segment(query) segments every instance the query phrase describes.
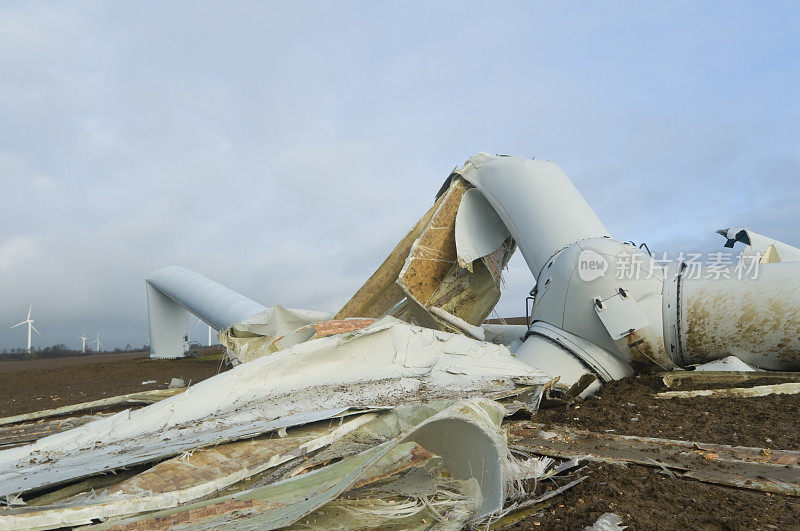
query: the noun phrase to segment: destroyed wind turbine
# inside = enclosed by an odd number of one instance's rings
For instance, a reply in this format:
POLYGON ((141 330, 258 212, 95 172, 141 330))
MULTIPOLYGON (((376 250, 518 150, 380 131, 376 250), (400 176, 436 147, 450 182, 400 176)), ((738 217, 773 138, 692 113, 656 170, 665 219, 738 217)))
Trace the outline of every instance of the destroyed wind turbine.
MULTIPOLYGON (((544 371, 566 387, 593 378, 584 394, 596 392, 600 385, 641 371, 668 370, 721 359, 735 351, 737 358, 760 369, 800 370, 800 292, 792 289, 800 270, 800 250, 740 227, 721 230, 731 247, 737 241, 747 245, 745 256, 758 255, 761 263, 758 278, 710 281, 689 275, 685 263, 674 263, 663 272, 647 251, 614 238, 565 173, 554 162, 477 153, 447 178, 433 205, 370 278, 334 318, 378 318, 389 315, 419 326, 461 333, 480 340, 491 326, 495 335, 509 339, 505 343, 516 358, 544 371), (534 302, 525 326, 484 325, 484 320, 500 298, 500 273, 517 246, 535 279, 534 302), (641 264, 639 276, 623 279, 618 274, 625 263, 641 264), (751 297, 764 311, 749 312, 736 302, 751 297), (770 319, 750 323, 753 315, 767 314, 770 306, 782 309, 770 319), (751 324, 743 338, 739 321, 751 324), (710 320, 720 326, 702 326, 710 320)), ((319 312, 263 306, 186 268, 170 267, 155 271, 146 281, 152 357, 180 357, 185 355, 189 315, 195 314, 221 331, 220 338, 241 362, 313 337, 306 325, 328 319, 319 312), (245 345, 254 325, 270 341, 267 346, 245 345)))
MULTIPOLYGON (((793 294, 800 267, 800 250, 742 228, 725 229, 725 236, 762 257, 759 279, 706 282, 682 274, 685 264, 664 273, 656 269, 649 252, 614 239, 569 179, 554 163, 478 153, 450 175, 426 213, 348 303, 335 314, 262 305, 186 268, 174 266, 157 270, 146 279, 151 358, 185 357, 193 315, 215 328, 235 367, 141 409, 121 411, 0 452, 0 480, 10 504, 29 504, 0 513, 0 528, 57 528, 101 522, 145 528, 242 527, 272 529, 303 521, 319 527, 425 527, 433 520, 452 529, 482 526, 510 511, 533 506, 583 480, 579 477, 536 499, 522 481, 543 479, 553 461, 548 457, 518 460, 510 450, 563 456, 560 448, 576 434, 548 432, 546 445, 509 448, 508 439, 523 445, 534 427, 505 431, 503 419, 520 410, 535 414, 540 404, 570 404, 606 383, 642 371, 673 369, 722 358, 735 345, 737 358, 762 368, 800 369, 800 294, 793 294), (499 300, 503 271, 517 246, 536 280, 535 300, 524 325, 486 324, 486 319, 499 300), (97 494, 87 483, 82 494, 37 506, 37 492, 85 478, 146 464, 153 466, 97 494), (756 309, 768 304, 780 308, 742 331, 742 298, 756 309), (634 257, 643 263, 646 275, 632 279, 613 276, 619 262, 634 257), (415 499, 402 516, 396 503, 410 493, 415 499), (271 468, 270 476, 240 488, 243 481, 271 468), (391 480, 392 473, 419 470, 391 480), (293 461, 286 473, 274 468, 293 461), (163 476, 179 480, 164 485, 163 476)), ((584 442, 567 457, 598 452, 596 440, 620 442, 618 435, 582 433, 584 442)), ((793 465, 777 478, 784 490, 800 493, 799 466, 793 465)), ((641 447, 629 461, 661 464, 647 456, 654 439, 635 441, 628 437, 622 443, 641 447)), ((762 477, 773 464, 736 463, 740 470, 762 477)), ((657 439, 678 457, 695 443, 657 439)), ((554 475, 576 468, 578 458, 554 466, 554 475)), ((797 453, 782 453, 780 464, 800 462, 797 453)), ((749 392, 786 392, 792 383, 749 392)), ((708 454, 693 458, 697 467, 709 461, 708 454)), ((732 449, 717 445, 719 457, 732 449)))
POLYGON ((32 305, 30 305, 26 320, 23 321, 10 327, 10 329, 15 328, 24 324, 28 324, 27 339, 27 352, 31 353, 32 340, 32 336, 31 332, 32 330, 39 334, 39 332, 33 324, 35 322, 31 318, 32 305))

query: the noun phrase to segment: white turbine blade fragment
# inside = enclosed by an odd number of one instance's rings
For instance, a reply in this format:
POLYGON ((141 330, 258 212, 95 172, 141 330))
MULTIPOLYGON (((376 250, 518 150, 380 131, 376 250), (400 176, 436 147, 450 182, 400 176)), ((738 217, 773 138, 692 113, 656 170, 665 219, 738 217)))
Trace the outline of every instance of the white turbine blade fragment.
POLYGON ((528 160, 515 157, 492 156, 482 152, 470 157, 466 164, 454 172, 466 180, 482 193, 502 220, 517 244, 532 273, 536 278, 555 253, 579 240, 611 236, 609 232, 570 180, 555 163, 541 160, 528 160))
POLYGON ((622 517, 614 513, 607 512, 599 517, 594 524, 585 528, 586 531, 621 531, 627 528, 628 526, 621 525, 623 521, 622 517))
POLYGON ((275 305, 243 321, 232 326, 233 331, 249 335, 253 334, 268 337, 275 337, 284 335, 307 325, 332 319, 330 313, 307 310, 286 308, 280 305, 275 305))
POLYGON ((474 260, 488 255, 497 250, 510 235, 509 231, 494 209, 479 190, 475 189, 465 191, 457 212, 455 224, 455 240, 459 265, 471 270, 471 265, 474 260))
POLYGON ((39 334, 39 332, 33 324, 31 321, 31 325, 30 325, 33 330, 38 334, 39 334))
POLYGON ((23 321, 10 327, 10 329, 11 329, 15 328, 24 324, 27 324, 27 321, 23 321))
POLYGON ((30 320, 31 316, 32 309, 32 305, 29 306, 29 311, 27 315, 27 320, 30 320))
POLYGON ((465 332, 475 339, 481 341, 485 341, 485 330, 481 327, 472 325, 460 318, 449 313, 441 308, 434 306, 430 308, 431 313, 453 326, 465 332))
POLYGON ((430 471, 440 471, 432 481, 432 489, 451 493, 449 504, 435 503, 441 509, 448 506, 459 511, 447 511, 444 529, 458 529, 501 510, 507 489, 509 452, 501 426, 504 410, 503 405, 484 399, 474 399, 457 403, 403 431, 400 435, 327 466, 274 483, 164 511, 126 518, 114 523, 146 528, 162 525, 160 517, 169 516, 176 527, 228 528, 275 529, 286 527, 313 514, 314 528, 325 529, 333 527, 355 528, 378 527, 389 518, 399 528, 430 528, 430 521, 443 517, 431 504, 407 506, 402 504, 383 504, 386 493, 380 490, 405 477, 410 469, 430 476, 430 471), (434 513, 423 519, 420 510, 426 506, 434 513), (340 498, 355 487, 360 489, 357 494, 340 498), (258 510, 239 510, 243 503, 258 510), (361 504, 357 500, 366 495, 368 504, 361 504), (198 522, 197 512, 202 512, 202 523, 198 522), (345 510, 352 506, 356 511, 345 510))
POLYGON ((402 445, 385 443, 356 456, 309 473, 262 487, 187 505, 174 509, 126 518, 114 523, 139 528, 154 528, 158 526, 153 520, 169 514, 172 522, 178 522, 189 528, 194 528, 197 519, 191 511, 203 508, 202 529, 212 529, 240 527, 250 529, 278 529, 286 527, 330 502, 355 485, 357 481, 377 466, 382 471, 391 470, 391 465, 402 461, 402 457, 411 456, 416 446, 413 442, 402 445), (228 508, 242 503, 258 509, 246 511, 232 511, 228 508))
POLYGON ((741 255, 741 261, 754 260, 761 263, 792 262, 800 261, 800 249, 767 236, 762 235, 743 227, 733 227, 716 231, 727 239, 724 247, 733 248, 736 242, 740 242, 746 246, 741 255))
POLYGON ((265 438, 235 442, 196 450, 162 462, 154 467, 99 492, 80 494, 46 507, 29 507, 0 518, 0 522, 19 529, 58 528, 92 523, 93 520, 170 508, 207 496, 238 482, 304 454, 323 448, 374 419, 376 413, 367 413, 342 424, 336 423, 297 428, 285 439, 265 438))
POLYGON ((0 481, 9 493, 23 492, 129 465, 156 460, 194 448, 250 436, 336 416, 351 410, 381 409, 416 401, 508 394, 521 386, 542 385, 550 379, 540 371, 512 357, 506 347, 477 341, 464 336, 418 327, 388 317, 356 332, 314 339, 268 356, 260 357, 194 385, 182 394, 134 411, 125 411, 81 427, 41 439, 30 445, 0 451, 0 481))
POLYGON ((735 356, 728 356, 723 358, 709 362, 697 365, 694 368, 695 371, 715 371, 738 372, 757 372, 760 370, 746 363, 737 357, 735 356))
POLYGON ((333 316, 322 312, 297 309, 289 309, 279 305, 268 308, 262 312, 230 327, 218 335, 220 342, 239 362, 245 362, 268 353, 287 348, 310 339, 317 333, 313 324, 328 320, 333 316), (255 341, 249 340, 256 337, 255 341))

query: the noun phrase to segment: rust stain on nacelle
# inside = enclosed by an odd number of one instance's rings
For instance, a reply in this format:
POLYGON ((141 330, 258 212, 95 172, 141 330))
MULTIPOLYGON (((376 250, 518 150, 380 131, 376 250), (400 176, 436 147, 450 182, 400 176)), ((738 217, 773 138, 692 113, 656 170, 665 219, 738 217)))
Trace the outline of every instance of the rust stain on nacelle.
POLYGON ((769 370, 800 370, 800 306, 789 303, 796 298, 797 287, 785 287, 777 291, 756 293, 752 290, 741 290, 731 291, 722 286, 717 287, 712 284, 700 289, 686 299, 686 350, 692 363, 701 363, 714 360, 727 355, 734 355, 747 362, 769 370))

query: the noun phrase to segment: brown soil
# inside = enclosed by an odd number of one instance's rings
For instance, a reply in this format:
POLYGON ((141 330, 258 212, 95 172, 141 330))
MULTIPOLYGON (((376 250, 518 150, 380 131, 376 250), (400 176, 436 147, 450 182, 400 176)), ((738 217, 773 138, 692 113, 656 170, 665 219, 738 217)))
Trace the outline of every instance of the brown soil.
POLYGON ((629 530, 672 529, 713 530, 742 529, 798 529, 800 525, 800 498, 767 494, 755 491, 718 486, 688 479, 672 478, 657 469, 633 465, 627 467, 611 464, 591 464, 581 471, 589 478, 554 499, 554 504, 541 512, 505 529, 531 529, 539 526, 543 529, 582 529, 592 524, 605 512, 617 513, 629 530))
MULTIPOLYGON (((800 449, 800 432, 797 428, 800 420, 800 395, 773 395, 756 398, 696 398, 666 400, 654 398, 655 393, 668 390, 658 377, 643 375, 606 384, 597 396, 570 408, 559 407, 540 411, 534 421, 596 431, 611 431, 617 434, 655 437, 711 443, 793 450, 800 449)), ((783 383, 784 381, 760 381, 756 383, 783 383)), ((751 386, 756 381, 746 384, 736 384, 737 387, 751 386)), ((690 389, 689 385, 683 385, 680 390, 690 389)))
POLYGON ((483 322, 486 324, 496 324, 519 325, 528 325, 528 317, 523 316, 521 317, 515 317, 495 318, 487 319, 483 322))
POLYGON ((97 363, 145 358, 149 356, 149 352, 139 351, 134 352, 86 354, 86 355, 56 358, 47 358, 28 360, 8 360, 0 361, 0 374, 12 372, 20 372, 44 369, 54 369, 56 368, 97 363))
POLYGON ((194 383, 217 374, 220 364, 219 358, 186 358, 174 360, 150 360, 148 352, 95 355, 77 357, 0 362, 0 417, 9 416, 147 390, 167 388, 173 377, 182 378, 187 383, 194 383), (142 381, 157 380, 154 384, 142 385, 142 381))
MULTIPOLYGON (((581 529, 594 523, 604 512, 619 514, 630 529, 800 529, 800 498, 777 495, 704 483, 692 479, 672 478, 659 469, 634 465, 626 466, 592 463, 581 471, 589 478, 555 499, 551 506, 539 513, 527 517, 511 528, 581 529)), ((800 417, 800 395, 778 395, 755 398, 727 398, 655 399, 652 394, 667 390, 659 378, 652 376, 638 376, 604 386, 598 395, 576 406, 541 410, 532 420, 539 423, 596 431, 612 430, 617 434, 679 439, 690 441, 783 449, 800 449, 800 433, 797 428, 800 417)), ((778 383, 786 381, 761 380, 735 385, 741 387, 778 383)), ((684 383, 681 390, 694 388, 684 383)))
MULTIPOLYGON (((627 467, 592 463, 579 471, 588 478, 572 489, 552 499, 552 505, 538 513, 526 517, 511 528, 584 529, 605 512, 617 513, 631 529, 800 529, 800 499, 720 486, 687 479, 669 477, 662 470, 633 465, 627 467)), ((690 441, 785 449, 800 449, 800 433, 797 428, 800 417, 800 395, 785 395, 756 398, 715 399, 705 398, 659 400, 651 395, 666 390, 659 377, 639 376, 604 386, 598 396, 576 406, 541 410, 531 421, 595 431, 613 430, 617 434, 681 439, 690 441)), ((0 363, 0 417, 155 388, 165 388, 173 376, 196 382, 217 374, 219 358, 186 358, 178 360, 149 360, 146 353, 123 354, 0 363), (158 380, 156 385, 141 386, 145 380, 158 380)), ((742 387, 779 381, 762 380, 735 386, 742 387)), ((679 389, 684 390, 693 388, 685 383, 679 389)))

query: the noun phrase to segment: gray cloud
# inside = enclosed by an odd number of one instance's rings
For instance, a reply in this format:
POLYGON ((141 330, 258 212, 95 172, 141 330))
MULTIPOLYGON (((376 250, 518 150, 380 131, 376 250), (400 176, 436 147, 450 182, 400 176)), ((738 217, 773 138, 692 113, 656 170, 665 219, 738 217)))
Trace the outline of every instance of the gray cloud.
MULTIPOLYGON (((648 242, 653 249, 706 249, 722 243, 712 231, 726 225, 746 225, 798 245, 794 224, 798 187, 798 36, 795 6, 729 5, 726 10, 689 3, 646 7, 633 3, 597 6, 552 4, 377 3, 176 3, 5 3, 0 12, 0 324, 19 322, 32 302, 42 345, 63 342, 77 346, 80 332, 101 333, 110 347, 147 342, 144 276, 158 267, 177 263, 191 267, 261 302, 333 310, 351 295, 424 211, 447 173, 477 150, 555 159, 570 175, 616 237, 648 242)), ((533 279, 517 256, 511 264, 499 313, 520 315, 533 279)), ((24 335, 0 325, 0 348, 20 346, 24 335)))

